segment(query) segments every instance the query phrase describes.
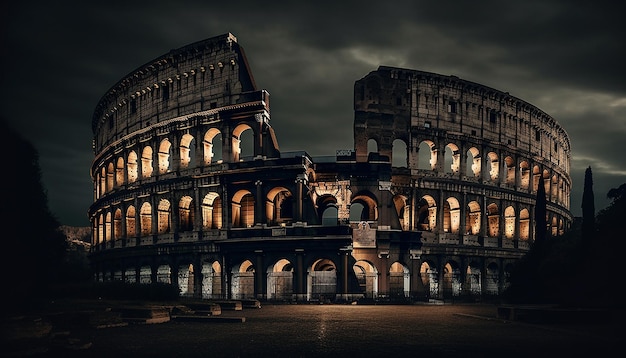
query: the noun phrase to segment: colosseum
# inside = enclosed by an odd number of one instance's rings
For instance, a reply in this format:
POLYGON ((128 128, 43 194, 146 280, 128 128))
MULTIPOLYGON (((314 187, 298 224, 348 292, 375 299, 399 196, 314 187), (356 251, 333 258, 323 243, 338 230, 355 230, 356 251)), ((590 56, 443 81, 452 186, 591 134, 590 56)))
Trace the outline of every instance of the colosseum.
POLYGON ((94 202, 88 211, 94 239, 90 256, 97 281, 140 283, 164 282, 179 286, 181 296, 208 299, 249 299, 289 301, 420 300, 480 299, 496 296, 504 291, 512 265, 527 252, 535 237, 534 208, 538 185, 546 189, 548 234, 557 235, 569 229, 573 220, 570 210, 570 143, 566 131, 549 115, 525 101, 495 89, 452 76, 394 67, 379 67, 354 83, 354 148, 337 150, 336 155, 314 157, 305 151, 281 152, 270 119, 270 93, 257 87, 244 52, 234 36, 229 33, 178 48, 132 71, 107 91, 96 106, 92 120, 94 159, 91 170, 94 186, 94 202))

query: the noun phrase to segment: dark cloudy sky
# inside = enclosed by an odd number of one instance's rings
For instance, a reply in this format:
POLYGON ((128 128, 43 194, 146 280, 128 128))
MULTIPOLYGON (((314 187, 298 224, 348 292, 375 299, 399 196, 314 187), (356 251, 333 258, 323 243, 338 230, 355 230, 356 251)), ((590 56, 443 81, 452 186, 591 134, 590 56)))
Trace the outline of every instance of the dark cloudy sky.
MULTIPOLYGON (((572 212, 579 217, 585 167, 592 166, 597 211, 607 206, 607 190, 626 182, 626 30, 623 12, 611 1, 526 0, 522 1, 335 1, 285 2, 285 6, 263 1, 48 1, 34 0, 0 4, 0 41, 1 67, 0 113, 37 148, 50 207, 63 225, 88 226, 87 210, 93 199, 90 167, 93 160, 91 118, 99 98, 116 82, 136 68, 169 51, 200 40, 230 32, 234 34, 246 52, 257 85, 271 93, 271 120, 282 151, 305 150, 312 155, 332 155, 336 149, 352 149, 353 83, 381 65, 402 67, 456 76, 504 91, 536 106, 556 119, 568 132, 572 145, 572 212)), ((20 175, 5 167, 3 175, 20 175)))

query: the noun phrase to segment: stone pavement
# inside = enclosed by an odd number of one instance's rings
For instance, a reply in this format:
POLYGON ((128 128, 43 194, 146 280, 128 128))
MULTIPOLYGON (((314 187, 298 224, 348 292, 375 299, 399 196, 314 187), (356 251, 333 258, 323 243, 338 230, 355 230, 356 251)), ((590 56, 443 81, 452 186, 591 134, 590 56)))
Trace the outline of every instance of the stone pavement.
POLYGON ((223 311, 220 316, 231 320, 176 320, 155 324, 102 325, 69 324, 64 327, 57 327, 41 337, 39 348, 34 343, 20 349, 14 341, 3 345, 5 351, 2 356, 71 357, 261 357, 269 356, 300 357, 344 357, 354 355, 361 357, 399 356, 462 357, 523 357, 552 355, 574 357, 607 355, 623 343, 623 335, 617 327, 621 326, 622 313, 598 322, 578 322, 526 323, 498 318, 496 306, 475 304, 435 305, 342 305, 326 304, 274 305, 263 303, 262 308, 248 308, 237 311, 223 311))

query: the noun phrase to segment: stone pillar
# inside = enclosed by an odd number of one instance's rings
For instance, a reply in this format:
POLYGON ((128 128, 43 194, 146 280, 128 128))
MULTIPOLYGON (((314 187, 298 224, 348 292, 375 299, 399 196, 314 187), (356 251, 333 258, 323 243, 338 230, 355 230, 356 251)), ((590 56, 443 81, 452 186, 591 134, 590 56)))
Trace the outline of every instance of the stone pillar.
POLYGON ((264 266, 263 254, 263 250, 256 250, 255 277, 255 285, 254 294, 257 299, 265 299, 267 298, 266 294, 267 290, 267 277, 264 266))
POLYGON ((293 285, 296 296, 297 301, 306 301, 306 273, 303 262, 304 249, 296 249, 296 263, 294 271, 294 285, 293 285))
POLYGON ((261 225, 266 223, 266 216, 264 210, 265 199, 264 198, 262 185, 264 184, 261 180, 257 180, 255 183, 256 190, 256 194, 254 214, 254 221, 255 225, 261 225))

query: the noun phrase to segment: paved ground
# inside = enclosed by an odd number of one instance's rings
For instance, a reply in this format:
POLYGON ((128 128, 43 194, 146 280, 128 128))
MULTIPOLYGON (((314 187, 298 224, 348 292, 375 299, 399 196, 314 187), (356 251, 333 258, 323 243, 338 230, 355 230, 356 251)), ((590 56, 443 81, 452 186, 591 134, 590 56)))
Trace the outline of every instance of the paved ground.
POLYGON ((241 311, 223 311, 221 317, 244 317, 246 322, 223 321, 219 320, 186 322, 177 320, 156 324, 140 324, 103 328, 77 324, 54 328, 38 340, 14 340, 3 345, 3 356, 62 357, 332 357, 419 357, 525 357, 554 355, 554 357, 592 357, 607 356, 622 344, 621 321, 605 323, 532 324, 496 319, 496 307, 491 305, 266 305, 259 309, 245 309, 241 311))

